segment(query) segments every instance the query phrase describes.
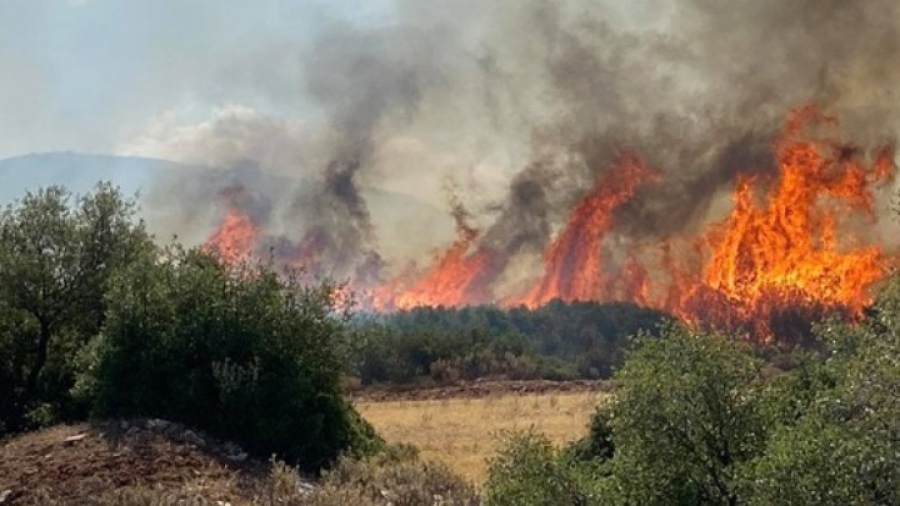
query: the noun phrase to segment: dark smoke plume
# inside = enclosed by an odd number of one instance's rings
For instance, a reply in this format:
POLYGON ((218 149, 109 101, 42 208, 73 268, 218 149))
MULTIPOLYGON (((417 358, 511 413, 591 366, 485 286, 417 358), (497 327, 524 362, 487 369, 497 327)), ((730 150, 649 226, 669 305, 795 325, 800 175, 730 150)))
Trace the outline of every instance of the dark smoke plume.
MULTIPOLYGON (((294 184, 252 184, 263 197, 269 232, 301 246, 304 234, 315 234, 320 256, 329 260, 329 273, 350 276, 361 264, 374 280, 387 260, 378 257, 386 243, 415 257, 436 244, 405 231, 418 217, 382 212, 376 217, 364 189, 398 186, 429 205, 440 198, 440 189, 427 183, 450 176, 477 190, 460 196, 482 233, 480 247, 506 255, 540 255, 573 205, 624 150, 639 152, 664 178, 646 187, 618 213, 618 232, 636 240, 690 231, 718 217, 713 213, 740 173, 765 174, 773 168, 772 147, 788 109, 814 102, 841 120, 841 135, 863 150, 895 141, 900 128, 900 4, 894 0, 686 0, 667 4, 651 1, 454 0, 445 2, 397 1, 392 22, 368 29, 347 24, 329 27, 302 56, 305 79, 293 87, 319 111, 319 127, 298 133, 285 124, 238 117, 243 128, 213 128, 209 136, 229 136, 230 142, 208 144, 233 150, 225 160, 252 159, 274 177, 294 177, 294 184), (395 228, 382 221, 386 218, 405 225, 395 228), (267 136, 253 134, 266 127, 267 136)), ((435 225, 420 217, 423 229, 444 229, 444 240, 452 240, 452 219, 435 225)), ((197 184, 189 184, 184 192, 196 195, 197 184)))

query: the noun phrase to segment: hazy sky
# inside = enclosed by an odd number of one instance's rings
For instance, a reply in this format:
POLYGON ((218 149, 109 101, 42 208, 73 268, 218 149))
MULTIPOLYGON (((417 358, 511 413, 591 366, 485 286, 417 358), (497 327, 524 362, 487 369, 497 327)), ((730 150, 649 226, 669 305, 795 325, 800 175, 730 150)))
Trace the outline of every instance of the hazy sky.
POLYGON ((317 31, 337 23, 378 24, 390 19, 392 9, 388 0, 0 0, 0 158, 33 152, 64 150, 109 153, 142 133, 161 116, 175 115, 182 120, 203 121, 216 109, 238 104, 275 116, 301 119, 314 113, 295 90, 302 73, 299 54, 317 31))

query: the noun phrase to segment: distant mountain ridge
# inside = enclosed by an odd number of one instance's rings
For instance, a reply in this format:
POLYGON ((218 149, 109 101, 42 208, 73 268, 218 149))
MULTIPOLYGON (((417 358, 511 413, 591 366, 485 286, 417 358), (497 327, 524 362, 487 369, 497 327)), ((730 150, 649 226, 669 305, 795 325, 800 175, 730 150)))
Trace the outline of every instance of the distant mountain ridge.
MULTIPOLYGON (((61 185, 78 195, 91 191, 98 182, 107 181, 119 186, 126 197, 139 194, 144 216, 153 221, 153 215, 165 214, 175 208, 208 204, 213 205, 218 191, 227 186, 242 185, 250 190, 270 195, 286 191, 296 192, 297 198, 307 198, 316 193, 319 183, 286 176, 273 176, 250 164, 229 168, 218 168, 151 158, 69 152, 50 152, 23 155, 0 160, 0 206, 5 206, 24 196, 26 192, 53 185, 61 185)), ((401 237, 425 238, 428 243, 439 244, 452 238, 452 223, 446 210, 412 195, 375 188, 362 188, 374 222, 403 230, 401 237), (446 227, 435 227, 434 223, 444 223, 446 227)), ((182 228, 188 224, 171 223, 169 219, 168 225, 158 230, 164 237, 174 232, 182 233, 186 230, 172 230, 171 227, 182 228)), ((383 245, 390 251, 392 245, 390 240, 383 245)))
POLYGON ((32 191, 55 184, 63 185, 74 193, 87 193, 100 181, 108 181, 120 187, 126 195, 132 195, 138 192, 145 193, 155 181, 167 174, 173 174, 179 171, 190 170, 202 171, 211 169, 207 167, 193 166, 170 161, 150 158, 66 152, 48 152, 23 155, 0 160, 0 203, 7 204, 24 195, 26 191, 32 191))

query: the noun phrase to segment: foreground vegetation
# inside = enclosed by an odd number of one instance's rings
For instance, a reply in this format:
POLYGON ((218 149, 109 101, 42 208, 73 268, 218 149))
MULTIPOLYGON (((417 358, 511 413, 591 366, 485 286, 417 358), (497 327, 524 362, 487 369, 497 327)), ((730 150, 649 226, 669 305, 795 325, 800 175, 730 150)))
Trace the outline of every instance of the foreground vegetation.
MULTIPOLYGON (((383 320, 354 321, 339 303, 339 287, 327 283, 302 285, 295 276, 266 264, 228 266, 212 251, 157 246, 134 215, 134 204, 103 184, 92 194, 77 199, 59 187, 42 190, 5 209, 0 221, 0 437, 60 422, 100 418, 151 417, 177 422, 235 442, 263 461, 274 455, 305 472, 330 469, 314 494, 297 492, 297 472, 276 464, 268 498, 254 498, 255 504, 473 504, 481 500, 491 505, 591 504, 604 505, 900 505, 900 277, 892 278, 858 324, 829 320, 816 325, 809 347, 781 351, 668 323, 651 331, 638 330, 663 317, 620 305, 551 304, 544 313, 500 312, 482 308, 458 311, 414 311, 383 320), (362 382, 451 382, 477 376, 532 377, 613 376, 614 398, 580 424, 589 424, 586 438, 563 446, 551 425, 510 433, 489 462, 481 496, 450 470, 415 459, 411 450, 390 450, 342 395, 342 374, 351 372, 362 382)), ((419 413, 411 428, 434 442, 439 434, 422 431, 427 422, 441 432, 458 420, 482 424, 488 416, 476 406, 446 402, 447 422, 421 404, 406 408, 407 415, 379 413, 377 406, 360 406, 391 437, 400 440, 383 421, 419 413)), ((114 504, 176 504, 151 490, 124 490, 95 495, 114 504)), ((503 416, 516 429, 529 427, 530 407, 526 399, 503 416)), ((582 416, 573 411, 564 431, 574 430, 582 416)), ((549 408, 565 414, 561 396, 549 408)), ((596 402, 580 404, 582 414, 596 402)))
POLYGON ((336 302, 337 287, 326 283, 314 286, 301 285, 291 273, 276 272, 272 265, 260 264, 231 267, 210 251, 156 246, 134 214, 134 204, 122 198, 116 189, 101 185, 94 193, 77 199, 58 187, 32 193, 0 214, 0 400, 0 432, 16 432, 54 423, 96 417, 157 417, 189 425, 240 444, 253 454, 267 459, 272 454, 314 472, 346 452, 359 454, 376 449, 380 441, 341 395, 342 357, 338 343, 347 319, 336 302))
POLYGON ((495 505, 540 504, 567 504, 650 505, 884 505, 900 503, 900 369, 900 283, 895 277, 859 326, 825 321, 816 330, 822 349, 796 352, 788 371, 776 371, 763 362, 749 345, 720 336, 699 334, 677 327, 668 328, 662 339, 645 340, 616 376, 616 400, 593 415, 590 437, 568 448, 557 449, 541 434, 515 434, 490 465, 485 500, 495 505))

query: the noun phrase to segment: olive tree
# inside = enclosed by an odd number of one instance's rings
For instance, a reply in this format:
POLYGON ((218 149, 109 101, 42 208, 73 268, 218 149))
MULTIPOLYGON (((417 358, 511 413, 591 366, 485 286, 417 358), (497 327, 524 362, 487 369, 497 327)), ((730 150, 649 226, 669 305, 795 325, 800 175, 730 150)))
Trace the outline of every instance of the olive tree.
POLYGON ((720 337, 672 327, 659 339, 647 340, 631 356, 616 377, 618 387, 611 422, 615 452, 613 462, 614 473, 623 504, 662 505, 694 504, 739 505, 740 466, 758 455, 764 447, 768 430, 755 389, 760 380, 760 363, 739 343, 720 337))
POLYGON ((76 196, 60 186, 52 186, 27 195, 0 212, 0 351, 4 352, 0 365, 3 382, 0 388, 4 403, 0 411, 7 430, 19 430, 29 425, 29 413, 33 422, 40 411, 46 422, 59 416, 72 416, 77 409, 71 404, 68 392, 74 380, 73 359, 81 348, 103 325, 106 312, 105 293, 107 282, 113 272, 126 265, 142 251, 154 248, 142 222, 135 219, 136 204, 122 196, 118 189, 108 184, 100 184, 89 194, 76 196))
POLYGON ((180 422, 238 443, 262 459, 275 454, 311 472, 327 464, 343 452, 364 452, 378 445, 372 429, 362 421, 341 393, 342 357, 339 344, 347 316, 340 304, 340 288, 330 283, 304 285, 295 274, 279 272, 268 264, 243 264, 232 267, 204 250, 172 248, 163 256, 147 256, 119 272, 112 281, 108 296, 109 311, 104 329, 90 347, 88 368, 78 387, 93 402, 95 415, 106 417, 152 416, 180 422))

